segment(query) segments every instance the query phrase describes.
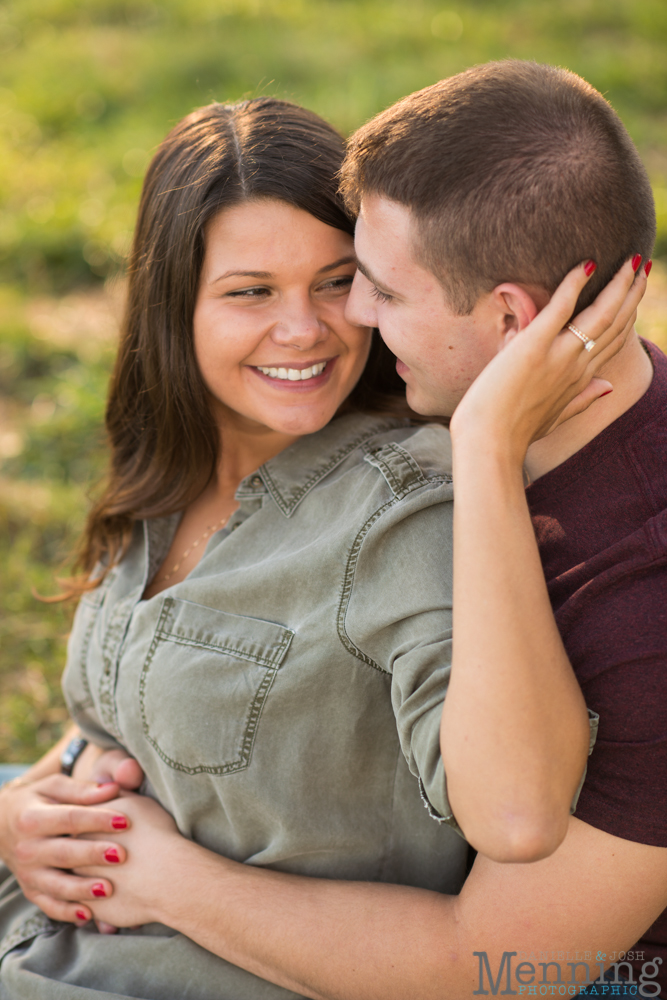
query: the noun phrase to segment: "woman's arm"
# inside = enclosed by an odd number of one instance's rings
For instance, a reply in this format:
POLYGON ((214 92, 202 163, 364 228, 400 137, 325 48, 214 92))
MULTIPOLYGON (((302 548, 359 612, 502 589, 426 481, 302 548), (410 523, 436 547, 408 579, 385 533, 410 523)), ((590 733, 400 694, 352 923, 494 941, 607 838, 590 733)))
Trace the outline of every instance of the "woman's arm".
POLYGON ((645 287, 644 271, 636 279, 629 261, 591 307, 576 320, 596 341, 596 351, 588 353, 569 331, 559 336, 587 279, 582 265, 569 274, 542 312, 495 357, 467 392, 451 421, 455 495, 454 536, 453 659, 451 680, 442 715, 441 748, 452 809, 468 840, 482 853, 497 861, 532 861, 552 854, 566 835, 571 802, 585 766, 589 741, 589 728, 584 701, 555 624, 525 496, 522 466, 530 443, 550 430, 567 404, 566 417, 582 411, 610 386, 591 377, 623 346, 645 287))

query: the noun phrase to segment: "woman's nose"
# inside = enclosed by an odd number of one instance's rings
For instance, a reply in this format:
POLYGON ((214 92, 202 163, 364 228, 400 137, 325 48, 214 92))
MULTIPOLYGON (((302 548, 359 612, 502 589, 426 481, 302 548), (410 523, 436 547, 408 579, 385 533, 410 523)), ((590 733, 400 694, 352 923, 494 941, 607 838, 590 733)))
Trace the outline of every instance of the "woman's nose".
POLYGON ((318 316, 312 304, 308 302, 294 305, 288 310, 286 309, 275 324, 271 332, 271 339, 280 346, 291 347, 298 350, 309 350, 327 338, 329 331, 327 326, 318 316))

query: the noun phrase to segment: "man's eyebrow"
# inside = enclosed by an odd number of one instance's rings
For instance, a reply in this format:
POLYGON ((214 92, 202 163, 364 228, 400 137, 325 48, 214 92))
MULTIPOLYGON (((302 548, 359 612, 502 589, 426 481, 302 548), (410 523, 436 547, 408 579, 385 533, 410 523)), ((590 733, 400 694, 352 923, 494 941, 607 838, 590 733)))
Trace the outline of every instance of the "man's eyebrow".
POLYGON ((392 296, 397 297, 397 293, 392 290, 376 279, 365 265, 357 258, 356 262, 357 268, 367 279, 371 283, 381 290, 391 294, 392 296))

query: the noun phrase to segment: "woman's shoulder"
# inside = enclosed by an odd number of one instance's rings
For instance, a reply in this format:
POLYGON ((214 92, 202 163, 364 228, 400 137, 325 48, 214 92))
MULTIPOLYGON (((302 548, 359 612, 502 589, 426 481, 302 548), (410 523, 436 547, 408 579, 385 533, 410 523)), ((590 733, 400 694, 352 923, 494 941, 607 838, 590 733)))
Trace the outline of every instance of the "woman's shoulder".
POLYGON ((411 509, 449 505, 452 499, 451 446, 449 431, 440 424, 414 424, 407 420, 389 416, 351 414, 334 422, 296 450, 288 462, 280 456, 273 471, 281 474, 274 477, 274 484, 287 485, 288 465, 293 465, 294 480, 289 483, 289 491, 298 505, 309 496, 311 503, 329 503, 331 518, 339 517, 351 526, 392 510, 390 518, 407 516, 411 509))
POLYGON ((372 450, 379 451, 383 449, 409 455, 413 463, 418 466, 422 475, 430 479, 437 477, 451 479, 452 463, 451 437, 448 429, 439 423, 415 424, 402 422, 399 426, 393 427, 375 436, 372 440, 372 450))

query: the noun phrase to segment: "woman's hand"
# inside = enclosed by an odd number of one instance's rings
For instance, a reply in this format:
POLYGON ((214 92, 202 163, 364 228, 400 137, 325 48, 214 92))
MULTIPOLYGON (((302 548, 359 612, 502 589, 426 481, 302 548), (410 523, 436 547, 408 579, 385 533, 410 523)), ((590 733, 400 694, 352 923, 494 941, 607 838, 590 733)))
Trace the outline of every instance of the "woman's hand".
POLYGON ((26 897, 53 919, 81 924, 91 919, 90 901, 97 898, 100 892, 110 895, 114 888, 106 877, 110 870, 118 869, 125 859, 125 850, 116 839, 119 830, 127 828, 130 822, 118 800, 118 785, 114 783, 100 785, 57 774, 28 783, 14 782, 4 786, 0 792, 0 856, 15 875, 26 897), (69 869, 95 865, 96 876, 82 878, 70 873, 69 869), (96 841, 76 839, 82 835, 96 834, 96 841))
POLYGON ((636 275, 629 260, 588 308, 574 318, 573 323, 596 343, 591 351, 586 351, 581 341, 564 326, 569 320, 579 295, 589 278, 581 264, 565 277, 544 309, 523 329, 508 335, 506 344, 471 385, 453 415, 450 427, 453 437, 477 435, 502 442, 519 464, 523 463, 529 445, 566 420, 584 411, 598 398, 613 388, 610 383, 595 376, 623 347, 633 327, 637 308, 646 288, 646 273, 642 266, 636 275))
MULTIPOLYGON (((195 845, 180 834, 172 817, 153 799, 131 793, 125 793, 112 804, 132 820, 131 828, 118 838, 127 860, 114 871, 114 891, 110 898, 96 900, 91 909, 102 930, 110 932, 119 927, 128 927, 156 921, 164 922, 170 899, 174 893, 188 894, 187 882, 178 879, 178 870, 186 866, 188 847, 195 849, 195 845)), ((104 868, 98 864, 77 866, 75 870, 76 875, 96 881, 104 874, 104 868)), ((82 834, 86 841, 100 841, 101 834, 82 834)))

